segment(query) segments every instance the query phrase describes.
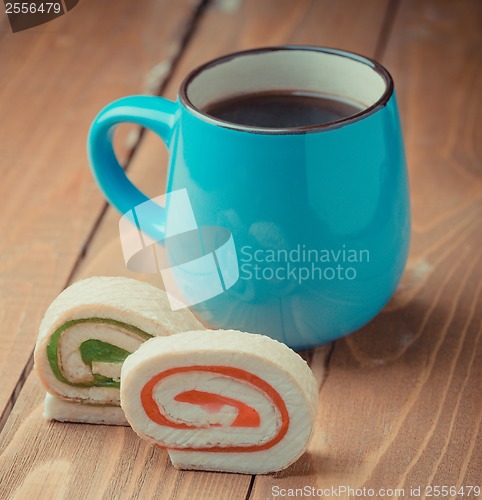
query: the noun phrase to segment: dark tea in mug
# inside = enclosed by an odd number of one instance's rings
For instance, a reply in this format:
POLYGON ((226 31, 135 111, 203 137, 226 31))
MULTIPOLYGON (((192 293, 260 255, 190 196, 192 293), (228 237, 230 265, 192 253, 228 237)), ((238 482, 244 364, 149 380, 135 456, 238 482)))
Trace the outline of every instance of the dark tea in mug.
POLYGON ((362 107, 337 97, 319 93, 283 90, 270 90, 244 94, 226 98, 212 102, 203 108, 204 112, 215 118, 235 124, 267 128, 284 128, 301 127, 331 123, 350 117, 362 111, 362 107))

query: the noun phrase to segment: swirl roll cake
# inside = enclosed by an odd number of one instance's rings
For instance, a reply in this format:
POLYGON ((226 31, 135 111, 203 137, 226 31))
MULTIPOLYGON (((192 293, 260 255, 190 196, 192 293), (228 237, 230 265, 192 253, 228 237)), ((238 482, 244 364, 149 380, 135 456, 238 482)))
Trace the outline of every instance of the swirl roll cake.
POLYGON ((284 469, 299 458, 305 450, 315 421, 318 403, 317 384, 309 367, 300 356, 283 344, 265 336, 234 331, 186 331, 170 337, 150 339, 125 360, 121 376, 121 405, 131 426, 139 436, 167 450, 175 468, 193 469, 254 474, 266 473, 284 469))
POLYGON ((121 408, 119 391, 121 366, 125 359, 145 341, 156 336, 164 336, 187 330, 203 328, 189 310, 172 312, 165 292, 149 284, 122 277, 93 277, 76 283, 64 290, 50 305, 41 323, 34 354, 35 368, 48 393, 44 408, 44 416, 48 419, 77 422, 128 425, 121 408))

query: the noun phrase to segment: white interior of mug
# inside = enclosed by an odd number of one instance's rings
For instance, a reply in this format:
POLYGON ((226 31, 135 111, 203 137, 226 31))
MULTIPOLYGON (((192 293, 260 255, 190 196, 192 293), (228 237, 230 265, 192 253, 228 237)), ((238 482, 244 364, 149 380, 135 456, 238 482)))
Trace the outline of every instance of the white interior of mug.
POLYGON ((274 90, 290 90, 321 93, 335 99, 353 103, 363 111, 377 103, 387 91, 388 84, 387 77, 382 75, 371 61, 362 57, 339 51, 328 51, 313 49, 280 48, 276 50, 256 51, 236 54, 229 58, 222 59, 206 66, 188 79, 185 89, 188 100, 196 108, 200 110, 213 102, 237 95, 254 92, 274 90))

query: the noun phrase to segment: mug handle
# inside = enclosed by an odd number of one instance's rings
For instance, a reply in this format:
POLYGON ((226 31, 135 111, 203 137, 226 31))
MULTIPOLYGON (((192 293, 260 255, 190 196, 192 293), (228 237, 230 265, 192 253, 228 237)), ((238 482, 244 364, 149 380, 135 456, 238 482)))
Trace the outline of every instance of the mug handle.
MULTIPOLYGON (((106 106, 96 117, 91 126, 88 137, 88 154, 91 167, 94 178, 109 202, 120 212, 128 217, 134 207, 151 200, 131 182, 116 158, 112 142, 114 129, 119 124, 124 122, 133 123, 148 128, 160 136, 168 148, 177 118, 178 104, 159 96, 129 96, 115 101, 106 106)), ((145 229, 150 237, 158 241, 165 238, 165 226, 166 218, 165 209, 155 204, 155 216, 148 219, 148 225, 145 229)), ((136 220, 131 220, 134 225, 136 220)))

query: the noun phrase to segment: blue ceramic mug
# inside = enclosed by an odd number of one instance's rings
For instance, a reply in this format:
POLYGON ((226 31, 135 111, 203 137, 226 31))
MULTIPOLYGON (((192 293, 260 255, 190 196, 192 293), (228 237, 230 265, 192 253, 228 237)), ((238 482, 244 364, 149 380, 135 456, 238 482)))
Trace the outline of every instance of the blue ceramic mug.
MULTIPOLYGON (((384 67, 372 60, 346 51, 315 47, 288 46, 251 50, 229 55, 203 65, 189 74, 182 84, 177 103, 160 97, 132 96, 110 103, 96 118, 91 129, 88 144, 90 160, 95 179, 111 204, 124 214, 148 199, 127 178, 117 160, 112 147, 112 130, 118 123, 131 122, 153 130, 165 141, 170 153, 167 192, 186 189, 199 227, 226 227, 233 237, 239 274, 234 284, 223 292, 192 307, 193 311, 206 325, 266 334, 297 349, 308 348, 330 341, 360 328, 380 311, 396 289, 406 262, 410 236, 410 217, 408 184, 402 136, 392 78, 384 67), (271 90, 320 93, 342 101, 356 103, 360 109, 355 114, 330 123, 289 128, 267 128, 236 124, 208 115, 205 110, 210 103, 241 94, 271 90)), ((162 242, 170 208, 161 209, 149 232, 162 242)))

